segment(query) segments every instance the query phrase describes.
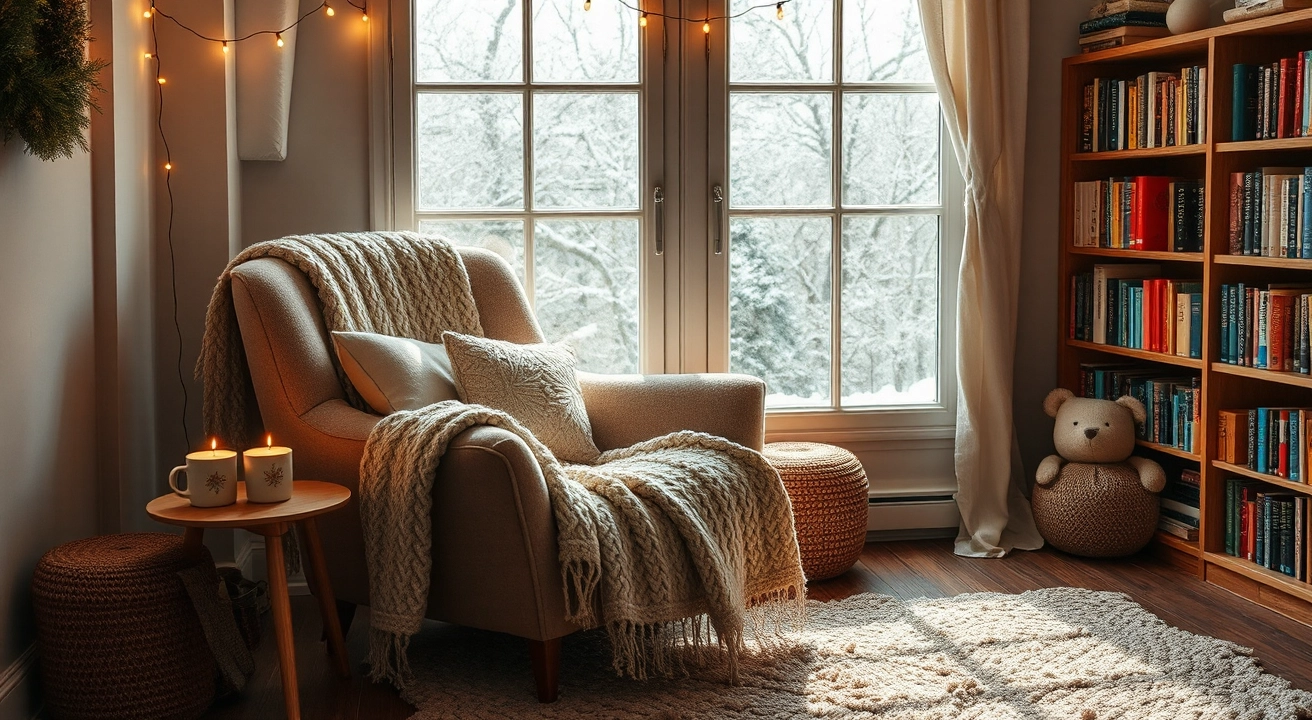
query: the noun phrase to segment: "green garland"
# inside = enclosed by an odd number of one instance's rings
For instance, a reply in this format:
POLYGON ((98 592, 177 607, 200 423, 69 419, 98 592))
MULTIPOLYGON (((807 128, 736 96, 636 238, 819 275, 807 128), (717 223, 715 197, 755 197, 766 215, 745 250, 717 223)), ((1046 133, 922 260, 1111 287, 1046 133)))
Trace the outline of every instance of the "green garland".
POLYGON ((88 108, 99 111, 91 92, 103 90, 97 79, 98 72, 108 64, 104 61, 86 59, 90 25, 84 0, 0 0, 0 140, 7 142, 16 134, 24 140, 27 152, 47 161, 73 156, 75 150, 90 151, 85 131, 90 125, 88 108))

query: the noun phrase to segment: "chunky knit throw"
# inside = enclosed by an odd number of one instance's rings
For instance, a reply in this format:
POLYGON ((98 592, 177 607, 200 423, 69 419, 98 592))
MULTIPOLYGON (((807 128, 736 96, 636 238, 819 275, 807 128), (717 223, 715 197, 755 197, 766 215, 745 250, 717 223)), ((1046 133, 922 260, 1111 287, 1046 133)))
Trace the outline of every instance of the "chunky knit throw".
MULTIPOLYGON (((524 439, 542 468, 557 525, 568 620, 581 627, 605 626, 613 641, 615 670, 638 678, 675 671, 690 657, 709 656, 718 642, 733 677, 746 631, 802 619, 804 583, 789 501, 777 472, 755 451, 704 433, 679 432, 602 454, 594 465, 562 465, 535 437, 507 414, 484 407, 445 402, 384 417, 368 438, 361 464, 360 507, 370 582, 372 675, 403 686, 409 674, 405 650, 423 618, 431 569, 431 488, 439 462, 451 439, 473 425, 500 426, 524 439)), ((240 448, 257 435, 258 417, 232 300, 231 270, 239 264, 260 257, 280 257, 305 273, 317 293, 327 331, 365 331, 440 343, 443 331, 483 335, 463 261, 445 240, 411 233, 363 233, 344 235, 293 236, 252 246, 237 256, 220 277, 210 303, 197 375, 203 378, 205 430, 240 448)), ((338 374, 354 407, 366 408, 339 367, 338 374)))
POLYGON ((556 522, 568 620, 584 628, 604 625, 612 641, 615 671, 638 678, 673 673, 689 658, 708 659, 716 642, 724 649, 730 677, 735 677, 746 629, 780 628, 784 621, 801 621, 805 588, 789 501, 778 474, 760 453, 715 436, 685 430, 602 454, 594 465, 562 465, 543 444, 508 414, 488 408, 449 401, 384 417, 369 436, 361 466, 361 512, 371 593, 371 676, 403 687, 410 676, 405 649, 423 620, 431 568, 431 493, 435 472, 451 439, 475 424, 501 427, 523 439, 542 468, 556 522))

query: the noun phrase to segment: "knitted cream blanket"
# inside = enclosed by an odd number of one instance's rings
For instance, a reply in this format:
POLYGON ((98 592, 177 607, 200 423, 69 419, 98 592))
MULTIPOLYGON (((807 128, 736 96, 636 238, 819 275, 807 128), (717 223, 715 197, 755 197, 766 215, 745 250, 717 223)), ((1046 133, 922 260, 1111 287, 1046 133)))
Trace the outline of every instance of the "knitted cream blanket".
POLYGON ((451 401, 385 417, 369 436, 361 466, 361 512, 371 592, 371 676, 403 687, 409 676, 406 645, 423 620, 431 568, 431 490, 436 470, 451 439, 473 425, 499 426, 524 439, 542 469, 557 526, 568 621, 585 628, 604 625, 612 641, 615 670, 639 678, 676 671, 688 659, 708 659, 713 642, 724 648, 730 678, 734 679, 747 625, 754 629, 802 619, 805 591, 790 503, 776 470, 757 452, 707 433, 678 432, 601 454, 595 465, 563 465, 526 429, 503 411, 451 401))
MULTIPOLYGON (((637 677, 674 671, 690 654, 706 653, 715 641, 723 647, 732 677, 747 628, 802 617, 804 584, 790 505, 777 472, 756 452, 720 438, 692 432, 676 433, 603 454, 594 466, 562 466, 544 445, 508 415, 488 408, 447 402, 385 417, 368 437, 361 465, 360 506, 370 581, 372 675, 403 685, 409 673, 404 649, 423 619, 431 570, 431 489, 438 464, 450 440, 472 425, 498 425, 524 439, 542 468, 556 521, 568 620, 581 627, 605 626, 613 641, 616 670, 637 677)), ((252 246, 237 256, 220 277, 211 300, 197 373, 205 382, 205 431, 239 447, 256 435, 258 417, 232 301, 231 270, 239 264, 258 257, 282 258, 305 273, 316 291, 327 330, 367 331, 440 343, 443 330, 483 335, 462 260, 445 240, 408 233, 363 233, 344 235, 294 236, 252 246)), ((350 403, 363 410, 364 405, 338 366, 350 403)))

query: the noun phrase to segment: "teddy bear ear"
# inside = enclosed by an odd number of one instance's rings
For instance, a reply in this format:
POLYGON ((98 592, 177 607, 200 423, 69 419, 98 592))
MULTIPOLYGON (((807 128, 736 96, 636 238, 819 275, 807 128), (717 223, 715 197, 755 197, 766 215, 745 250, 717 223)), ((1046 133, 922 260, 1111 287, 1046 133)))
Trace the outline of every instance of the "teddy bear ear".
POLYGON ((1146 411, 1144 405, 1137 399, 1128 395, 1119 398, 1115 401, 1117 404, 1129 409, 1135 422, 1140 423, 1144 422, 1146 418, 1146 411))
POLYGON ((1074 397, 1072 391, 1062 388, 1058 388, 1051 391, 1045 398, 1043 405, 1046 414, 1050 417, 1055 418, 1061 405, 1068 400, 1074 397))

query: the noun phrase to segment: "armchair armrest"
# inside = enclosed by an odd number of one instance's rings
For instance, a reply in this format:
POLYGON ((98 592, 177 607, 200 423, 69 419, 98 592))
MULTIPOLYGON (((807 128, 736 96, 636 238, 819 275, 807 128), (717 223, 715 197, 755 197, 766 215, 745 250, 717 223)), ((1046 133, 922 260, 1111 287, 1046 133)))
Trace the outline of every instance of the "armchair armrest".
POLYGON ((622 447, 680 430, 692 430, 719 436, 759 451, 763 447, 765 383, 761 380, 747 375, 727 374, 604 375, 581 372, 578 374, 596 445, 603 450, 622 447))

